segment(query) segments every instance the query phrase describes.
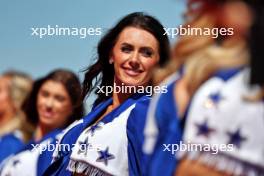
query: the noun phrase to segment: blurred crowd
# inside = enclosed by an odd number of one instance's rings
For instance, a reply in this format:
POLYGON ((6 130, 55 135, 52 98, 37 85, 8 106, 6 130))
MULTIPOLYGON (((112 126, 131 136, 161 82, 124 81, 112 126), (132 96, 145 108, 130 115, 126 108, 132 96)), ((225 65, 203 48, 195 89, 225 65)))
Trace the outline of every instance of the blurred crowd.
POLYGON ((263 60, 264 24, 264 5, 262 0, 188 0, 183 26, 190 26, 196 28, 232 28, 235 35, 213 37, 209 35, 191 35, 179 36, 176 42, 169 47, 164 31, 158 31, 162 26, 150 17, 140 13, 129 15, 120 21, 98 44, 98 61, 86 70, 83 85, 75 73, 66 69, 56 69, 39 79, 35 80, 25 73, 13 70, 0 74, 0 175, 162 175, 197 176, 243 175, 252 176, 264 175, 264 64, 263 60), (127 85, 144 86, 166 85, 168 91, 155 94, 147 100, 139 96, 112 93, 108 96, 97 93, 97 98, 90 113, 85 116, 83 103, 97 87, 122 83, 127 85), (36 144, 79 144, 82 150, 82 144, 86 145, 101 144, 106 147, 95 152, 77 150, 34 151, 36 144), (202 144, 200 149, 174 150, 181 145, 202 144), (126 63, 123 58, 136 51, 139 45, 138 59, 132 55, 126 63), (230 151, 219 147, 223 144, 230 145, 230 151), (140 77, 141 72, 147 72, 144 77, 140 77), (139 48, 145 43, 148 47, 139 48), (118 50, 119 44, 123 53, 118 50), (217 153, 212 153, 216 147, 217 153), (124 74, 120 68, 126 70, 124 74))

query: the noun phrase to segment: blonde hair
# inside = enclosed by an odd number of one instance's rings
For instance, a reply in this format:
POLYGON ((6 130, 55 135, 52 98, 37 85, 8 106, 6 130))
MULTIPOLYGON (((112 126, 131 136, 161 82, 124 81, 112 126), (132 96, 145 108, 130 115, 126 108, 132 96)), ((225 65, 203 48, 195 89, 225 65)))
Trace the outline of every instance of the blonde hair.
MULTIPOLYGON (((173 51, 173 57, 167 65, 163 68, 157 68, 154 72, 153 80, 154 84, 158 84, 161 82, 168 76, 179 69, 185 62, 187 57, 192 54, 210 45, 214 42, 213 38, 210 36, 185 35, 180 37, 175 45, 174 44, 173 51)), ((184 26, 190 25, 192 27, 201 27, 199 28, 205 27, 212 28, 214 23, 214 18, 208 14, 206 14, 192 20, 192 21, 186 23, 184 26)), ((188 16, 190 15, 189 13, 188 16)))
POLYGON ((31 90, 33 81, 32 80, 29 76, 24 73, 19 72, 15 71, 10 71, 6 72, 2 75, 8 77, 10 80, 10 96, 13 102, 16 109, 20 109, 24 101, 30 92, 31 90))
POLYGON ((25 113, 21 109, 23 104, 25 100, 28 96, 31 91, 32 87, 33 81, 30 76, 24 73, 16 71, 8 71, 3 74, 3 76, 7 77, 10 81, 9 90, 9 94, 15 109, 16 117, 16 121, 11 122, 14 124, 9 124, 9 129, 7 129, 12 131, 16 129, 20 129, 22 133, 23 137, 23 140, 26 142, 31 139, 34 129, 34 128, 31 124, 26 121, 25 113))
MULTIPOLYGON (((163 80, 167 76, 174 72, 178 71, 180 67, 184 64, 184 75, 190 95, 192 95, 199 86, 218 70, 221 69, 235 67, 239 67, 246 64, 248 61, 249 56, 248 51, 245 40, 230 41, 227 45, 218 46, 216 39, 209 35, 201 35, 203 36, 195 35, 186 35, 180 37, 173 49, 175 54, 174 53, 174 58, 170 61, 164 69, 159 69, 155 72, 153 80, 154 84, 157 84, 163 80)), ((207 28, 212 29, 217 27, 217 16, 216 14, 219 7, 218 5, 214 6, 210 5, 208 9, 204 7, 200 11, 191 9, 186 15, 188 20, 185 26, 189 25, 195 28, 207 28)))

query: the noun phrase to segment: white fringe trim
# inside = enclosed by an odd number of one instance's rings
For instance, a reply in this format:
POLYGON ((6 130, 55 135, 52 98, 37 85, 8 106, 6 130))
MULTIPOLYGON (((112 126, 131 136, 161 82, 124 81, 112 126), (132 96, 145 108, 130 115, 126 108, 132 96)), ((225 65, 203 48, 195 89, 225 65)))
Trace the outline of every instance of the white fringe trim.
POLYGON ((107 173, 96 167, 91 165, 88 163, 83 162, 79 161, 70 160, 68 166, 67 165, 67 170, 68 170, 73 173, 84 174, 84 175, 95 176, 111 176, 111 174, 107 173))
POLYGON ((244 162, 235 158, 227 156, 228 155, 220 154, 214 155, 208 152, 196 152, 192 151, 194 152, 187 152, 185 156, 190 160, 196 160, 201 163, 209 167, 212 167, 219 171, 222 171, 235 176, 239 175, 252 176, 264 176, 264 169, 260 166, 256 166, 252 164, 244 162))

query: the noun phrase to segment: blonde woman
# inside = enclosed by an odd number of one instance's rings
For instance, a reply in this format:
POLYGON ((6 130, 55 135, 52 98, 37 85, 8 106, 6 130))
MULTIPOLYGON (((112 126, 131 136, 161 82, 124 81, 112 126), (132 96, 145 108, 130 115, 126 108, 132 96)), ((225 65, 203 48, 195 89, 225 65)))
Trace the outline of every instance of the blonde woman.
POLYGON ((21 127, 21 121, 25 120, 24 117, 25 119, 23 112, 21 111, 21 107, 23 102, 29 93, 31 89, 32 85, 32 79, 27 75, 21 72, 14 71, 10 71, 5 73, 0 77, 0 99, 1 103, 0 116, 0 136, 12 132, 17 129, 21 127))
MULTIPOLYGON (((204 139, 198 140, 198 137, 207 137, 207 134, 202 133, 214 130, 207 127, 207 121, 208 109, 217 109, 216 103, 221 100, 218 89, 223 86, 235 76, 245 72, 242 68, 246 66, 249 58, 249 54, 247 46, 247 32, 251 26, 252 16, 250 8, 243 1, 224 1, 190 0, 188 3, 188 11, 186 14, 186 26, 190 25, 192 28, 212 29, 210 30, 225 28, 233 31, 232 35, 220 35, 216 38, 211 35, 189 35, 180 37, 180 38, 174 49, 174 59, 165 70, 159 70, 159 76, 155 76, 157 82, 164 79, 164 75, 175 72, 174 76, 167 78, 163 83, 168 84, 168 87, 172 87, 167 94, 157 95, 150 106, 149 115, 145 129, 145 136, 146 138, 143 150, 148 157, 149 164, 146 170, 148 170, 148 175, 172 175, 179 163, 175 153, 184 155, 179 167, 178 175, 210 175, 214 174, 214 169, 207 172, 199 172, 199 170, 192 171, 198 167, 194 167, 193 163, 188 160, 194 156, 200 154, 189 152, 178 153, 180 144, 196 143, 200 144, 208 142, 210 147, 211 141, 204 139), (196 99, 201 88, 205 87, 209 89, 200 96, 205 100, 196 99), (211 90, 207 85, 208 81, 215 90, 211 90), (195 104, 197 100, 202 104, 195 104), (183 142, 181 139, 183 133, 183 142), (200 109, 199 111, 194 111, 200 109)), ((212 118, 220 112, 215 111, 211 111, 212 118)), ((218 136, 213 140, 223 143, 218 136)), ((230 140, 223 144, 228 144, 234 142, 230 140)), ((222 121, 214 122, 220 125, 222 121)), ((230 113, 226 108, 225 113, 230 113)), ((229 133, 231 138, 233 133, 232 132, 229 133)), ((207 157, 205 160, 209 161, 207 157)))
MULTIPOLYGON (((201 150, 192 150, 185 152, 176 173, 178 175, 210 175, 214 176, 231 175, 264 175, 264 159, 263 155, 264 145, 264 136, 262 132, 264 128, 263 118, 264 114, 263 91, 263 87, 249 85, 251 76, 251 83, 256 83, 263 86, 260 75, 259 68, 263 67, 263 62, 262 65, 259 58, 263 55, 260 48, 263 42, 263 34, 259 31, 263 30, 263 2, 255 0, 252 4, 256 7, 252 8, 240 1, 230 2, 223 3, 223 14, 222 19, 226 25, 237 27, 238 25, 254 22, 253 28, 249 37, 249 51, 245 48, 244 52, 249 52, 252 67, 250 68, 246 65, 238 69, 222 69, 214 76, 204 83, 196 92, 190 105, 187 115, 183 138, 184 142, 188 144, 200 144, 201 150), (252 9, 254 13, 254 20, 250 21, 252 9), (242 14, 249 14, 243 18, 240 18, 242 14), (257 67, 256 62, 259 64, 257 67)), ((240 26, 239 30, 240 34, 248 29, 240 26)), ((243 58, 239 53, 236 57, 237 60, 243 58)), ((240 39, 245 39, 245 36, 240 35, 240 39)))
POLYGON ((15 71, 8 71, 3 74, 0 78, 0 138, 0 148, 5 150, 0 150, 0 162, 10 154, 15 152, 24 145, 24 143, 28 142, 31 137, 33 133, 34 129, 32 125, 26 121, 25 115, 22 110, 21 107, 24 101, 28 95, 30 91, 32 86, 32 82, 31 78, 27 75, 21 72, 15 71), (8 149, 4 146, 9 143, 8 149))

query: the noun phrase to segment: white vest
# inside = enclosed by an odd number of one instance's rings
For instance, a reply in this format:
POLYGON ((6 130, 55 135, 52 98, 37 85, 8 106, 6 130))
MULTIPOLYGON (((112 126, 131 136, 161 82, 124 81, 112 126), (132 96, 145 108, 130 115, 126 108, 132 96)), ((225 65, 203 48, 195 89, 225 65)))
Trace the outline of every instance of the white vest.
POLYGON ((217 149, 217 154, 210 154, 214 151, 208 152, 199 152, 195 151, 189 152, 190 158, 197 159, 201 160, 205 164, 235 175, 245 174, 246 175, 259 175, 259 170, 254 167, 264 168, 264 101, 252 102, 244 99, 245 96, 254 95, 259 88, 248 87, 249 69, 244 69, 225 82, 225 81, 215 76, 202 85, 195 95, 189 109, 183 138, 186 144, 209 144, 217 149), (227 145, 232 144, 232 148, 224 148, 220 149, 221 145, 227 145))

